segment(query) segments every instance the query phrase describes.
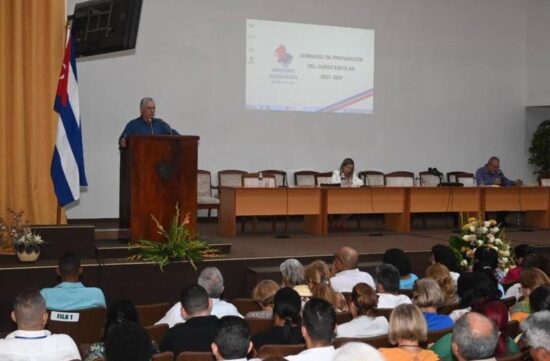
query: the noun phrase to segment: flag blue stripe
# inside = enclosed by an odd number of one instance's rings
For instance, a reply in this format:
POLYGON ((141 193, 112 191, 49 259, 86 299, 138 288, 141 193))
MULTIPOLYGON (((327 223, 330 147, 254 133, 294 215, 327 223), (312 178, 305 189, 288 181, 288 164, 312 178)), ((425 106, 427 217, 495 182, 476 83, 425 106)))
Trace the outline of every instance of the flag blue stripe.
POLYGON ((63 207, 68 204, 75 200, 72 194, 64 173, 61 163, 61 160, 58 152, 57 147, 55 147, 51 166, 51 176, 53 181, 54 189, 56 196, 61 207, 63 207))

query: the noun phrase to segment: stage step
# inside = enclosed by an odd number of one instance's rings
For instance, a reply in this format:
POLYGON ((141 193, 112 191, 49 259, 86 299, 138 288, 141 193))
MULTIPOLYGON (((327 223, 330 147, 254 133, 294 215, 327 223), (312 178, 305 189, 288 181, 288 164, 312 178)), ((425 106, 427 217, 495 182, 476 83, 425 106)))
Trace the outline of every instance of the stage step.
MULTIPOLYGON (((96 239, 96 257, 99 259, 119 259, 131 257, 132 253, 129 249, 129 245, 126 241, 120 240, 98 241, 96 239)), ((231 243, 213 243, 209 245, 214 248, 221 255, 227 255, 231 253, 231 243)))

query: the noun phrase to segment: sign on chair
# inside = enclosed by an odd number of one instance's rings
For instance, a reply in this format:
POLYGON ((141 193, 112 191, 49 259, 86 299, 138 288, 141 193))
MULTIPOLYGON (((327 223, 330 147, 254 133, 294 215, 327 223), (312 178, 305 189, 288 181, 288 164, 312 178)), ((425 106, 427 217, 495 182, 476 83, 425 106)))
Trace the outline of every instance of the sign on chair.
POLYGON ((71 312, 65 312, 51 311, 50 319, 54 321, 65 322, 79 322, 79 318, 80 314, 79 313, 71 312))

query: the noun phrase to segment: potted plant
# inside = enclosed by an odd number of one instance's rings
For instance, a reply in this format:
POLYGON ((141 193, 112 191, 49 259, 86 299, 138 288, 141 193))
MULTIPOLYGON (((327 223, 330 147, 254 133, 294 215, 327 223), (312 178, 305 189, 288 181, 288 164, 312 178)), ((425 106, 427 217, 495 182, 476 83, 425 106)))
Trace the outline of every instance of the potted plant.
POLYGON ((37 260, 40 254, 41 248, 44 242, 40 235, 34 233, 27 227, 25 227, 23 235, 19 239, 14 240, 13 245, 15 249, 18 259, 22 262, 33 262, 37 260))
POLYGON ((529 150, 530 157, 528 162, 535 167, 534 173, 540 176, 550 171, 550 119, 544 121, 539 125, 534 133, 529 150))
POLYGON ((14 255, 15 253, 14 245, 15 241, 21 238, 25 233, 25 231, 28 227, 28 222, 24 216, 24 211, 17 212, 9 207, 7 210, 8 216, 6 219, 0 218, 0 254, 7 255, 14 255))

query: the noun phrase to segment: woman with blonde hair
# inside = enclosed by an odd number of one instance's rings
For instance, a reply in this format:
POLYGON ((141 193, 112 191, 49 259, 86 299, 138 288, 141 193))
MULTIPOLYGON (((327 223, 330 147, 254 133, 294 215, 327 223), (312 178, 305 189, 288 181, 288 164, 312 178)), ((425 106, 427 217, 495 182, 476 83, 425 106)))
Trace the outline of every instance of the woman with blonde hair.
POLYGON ((433 351, 424 349, 418 343, 427 341, 427 326, 423 314, 417 306, 409 304, 400 304, 392 312, 390 317, 388 338, 391 343, 397 345, 397 347, 389 348, 380 348, 379 350, 386 359, 388 361, 435 361, 440 359, 433 351))
POLYGON ((455 284, 450 274, 450 272, 446 266, 440 263, 434 263, 427 268, 425 277, 433 279, 437 282, 443 292, 445 299, 443 304, 455 304, 459 302, 459 299, 456 293, 455 284))
POLYGON ((311 290, 312 298, 320 298, 330 303, 335 308, 336 312, 348 311, 347 303, 344 296, 340 293, 335 292, 331 285, 330 280, 331 274, 328 266, 323 260, 316 260, 307 266, 304 274, 304 278, 310 289, 311 290))
POLYGON ((528 268, 521 273, 520 280, 521 288, 524 299, 511 308, 511 320, 516 320, 520 323, 531 314, 531 310, 529 301, 529 297, 532 291, 541 286, 550 285, 550 278, 540 268, 528 268))
POLYGON ((413 303, 419 307, 423 314, 426 320, 428 331, 435 331, 447 329, 453 327, 453 320, 448 315, 438 314, 437 309, 444 303, 444 295, 436 281, 430 278, 424 278, 416 282, 413 288, 413 303))
POLYGON ((261 307, 261 311, 252 311, 247 313, 244 317, 255 318, 262 318, 271 319, 273 315, 273 303, 275 295, 279 289, 279 285, 275 281, 271 280, 262 280, 255 286, 251 293, 251 298, 261 307))

